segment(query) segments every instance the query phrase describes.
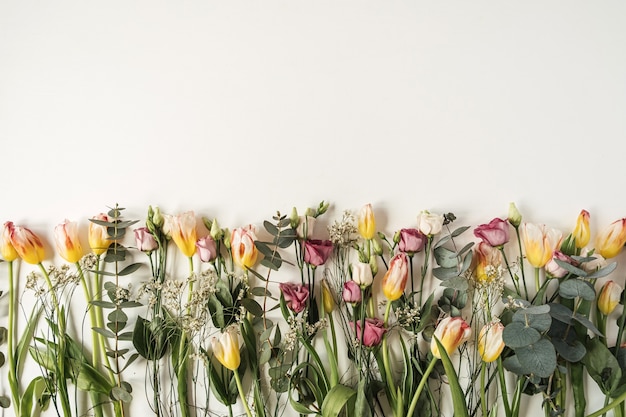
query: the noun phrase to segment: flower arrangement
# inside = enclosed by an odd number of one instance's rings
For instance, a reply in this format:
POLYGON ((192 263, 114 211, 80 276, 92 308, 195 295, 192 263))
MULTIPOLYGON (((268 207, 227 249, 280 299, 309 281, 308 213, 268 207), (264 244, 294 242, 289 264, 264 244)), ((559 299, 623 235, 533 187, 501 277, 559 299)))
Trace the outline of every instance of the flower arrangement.
POLYGON ((617 260, 626 242, 626 219, 617 220, 591 238, 590 214, 583 209, 568 233, 524 220, 513 203, 506 218, 496 217, 481 225, 455 227, 456 216, 422 211, 402 229, 388 233, 377 228, 374 208, 368 203, 357 212, 347 211, 321 228, 330 205, 322 201, 317 207, 275 215, 259 224, 223 228, 215 218, 199 217, 191 211, 170 216, 151 206, 144 221, 125 219, 119 205, 88 219, 86 250, 78 223, 65 220, 53 230, 55 254, 66 262, 55 266, 42 238, 26 227, 5 221, 0 238, 1 271, 9 311, 1 341, 6 344, 0 405, 19 417, 35 415, 126 417, 138 401, 156 417, 223 415, 270 416, 295 415, 432 416, 437 415, 518 417, 536 406, 548 416, 578 416, 623 415, 626 392, 626 351, 623 347, 626 309, 617 260), (146 375, 140 391, 131 381, 138 368, 146 375), (591 406, 591 398, 604 397, 602 406, 591 406), (23 288, 18 285, 21 274, 27 277, 23 288))

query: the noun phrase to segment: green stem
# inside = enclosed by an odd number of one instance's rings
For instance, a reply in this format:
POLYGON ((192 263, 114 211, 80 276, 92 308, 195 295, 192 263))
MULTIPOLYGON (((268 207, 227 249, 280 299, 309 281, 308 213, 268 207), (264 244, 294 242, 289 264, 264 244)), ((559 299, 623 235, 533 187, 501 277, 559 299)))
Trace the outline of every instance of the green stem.
POLYGON ((483 417, 487 417, 487 405, 485 384, 486 372, 486 362, 482 361, 480 379, 480 396, 481 408, 483 417))
POLYGON ((430 235, 427 237, 427 241, 425 249, 425 256, 424 263, 422 269, 419 298, 419 305, 421 308, 423 300, 423 289, 424 283, 428 269, 429 257, 431 249, 432 242, 434 237, 430 235))
MULTIPOLYGON (((391 403, 395 403, 396 399, 396 388, 391 371, 390 363, 389 358, 389 352, 387 340, 388 333, 386 331, 383 336, 382 345, 383 357, 384 371, 389 393, 391 398, 390 399, 391 403)), ((388 319, 391 306, 391 302, 388 302, 386 308, 384 319, 384 327, 387 328, 388 319)))
POLYGON ((234 375, 238 391, 248 417, 253 417, 251 411, 247 402, 241 381, 241 380, 237 371, 238 370, 234 370, 234 375))
POLYGON ((497 367, 500 385, 501 395, 506 417, 511 417, 511 411, 508 397, 508 393, 505 376, 501 357, 498 357, 497 362, 497 367))
POLYGON ((527 301, 528 299, 528 291, 525 277, 523 255, 522 245, 521 238, 519 230, 519 226, 515 226, 516 235, 517 239, 518 247, 520 255, 520 270, 522 275, 522 279, 524 287, 525 295, 527 301))
POLYGON ((408 410, 407 416, 409 417, 413 416, 416 407, 418 402, 419 397, 427 381, 430 374, 434 368, 439 358, 433 357, 429 365, 421 379, 419 384, 413 397, 408 410))
POLYGON ((19 378, 17 370, 17 364, 15 360, 15 353, 13 349, 15 326, 15 292, 13 278, 13 261, 8 261, 8 275, 9 297, 8 325, 7 346, 7 351, 9 366, 9 373, 8 377, 12 398, 12 402, 16 415, 20 415, 20 401, 19 378))
POLYGON ((515 287, 516 292, 520 297, 521 295, 521 291, 519 285, 519 279, 515 276, 513 275, 508 259, 504 250, 504 246, 499 246, 499 249, 501 253, 507 269, 511 278, 512 281, 515 287))
POLYGON ((536 292, 538 293, 541 286, 540 283, 540 268, 536 267, 535 268, 535 282, 536 292))
POLYGON ((524 382, 523 378, 522 377, 518 377, 518 379, 516 387, 514 394, 512 410, 512 417, 518 417, 519 415, 521 400, 522 390, 524 382))

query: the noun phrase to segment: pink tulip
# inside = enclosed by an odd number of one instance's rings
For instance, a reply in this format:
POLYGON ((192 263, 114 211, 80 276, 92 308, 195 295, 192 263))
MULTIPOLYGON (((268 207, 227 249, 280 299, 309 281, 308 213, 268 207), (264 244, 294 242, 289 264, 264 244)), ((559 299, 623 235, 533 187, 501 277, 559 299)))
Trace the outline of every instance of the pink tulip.
POLYGON ((491 222, 477 226, 474 231, 474 235, 486 243, 493 247, 498 247, 502 246, 509 241, 509 223, 505 220, 498 218, 494 218, 491 222))
POLYGON ((309 290, 306 285, 289 283, 280 283, 279 286, 288 308, 297 314, 304 310, 306 306, 309 295, 309 290))
POLYGON ((217 258, 217 246, 215 240, 211 236, 207 236, 201 238, 196 241, 196 245, 197 251, 202 262, 211 262, 217 258))
POLYGON ((424 249, 425 244, 427 240, 427 236, 417 229, 409 228, 402 228, 400 232, 399 250, 404 253, 413 254, 419 252, 424 249))
MULTIPOLYGON (((387 329, 384 326, 383 321, 377 318, 366 318, 364 328, 362 328, 362 321, 357 319, 355 332, 357 339, 361 340, 361 341, 364 346, 371 347, 378 346, 381 342, 384 335, 387 329)), ((353 329, 354 329, 354 322, 350 322, 353 329)))
POLYGON ((304 261, 309 264, 315 266, 319 266, 324 264, 332 253, 333 249, 332 241, 328 240, 305 240, 304 243, 304 261))

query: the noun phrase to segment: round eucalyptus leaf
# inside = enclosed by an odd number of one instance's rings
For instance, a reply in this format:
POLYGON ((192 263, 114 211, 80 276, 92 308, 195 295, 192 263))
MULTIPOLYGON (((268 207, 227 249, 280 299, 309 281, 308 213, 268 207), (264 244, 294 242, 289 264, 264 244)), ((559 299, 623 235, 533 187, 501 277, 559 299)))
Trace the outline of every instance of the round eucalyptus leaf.
POLYGON ((573 312, 567 307, 561 304, 557 303, 550 303, 550 313, 551 317, 561 322, 568 324, 573 324, 573 312))
POLYGON ((552 339, 552 343, 560 356, 564 359, 569 362, 577 362, 583 359, 586 353, 586 348, 580 341, 576 340, 572 343, 568 343, 561 339, 556 338, 552 339))
POLYGON ((550 328, 552 321, 550 314, 525 314, 525 310, 519 310, 513 315, 512 322, 519 322, 529 326, 533 328, 539 332, 545 332, 550 328))
POLYGON ((541 335, 535 328, 526 326, 523 322, 513 322, 508 325, 505 328, 502 335, 504 343, 508 346, 514 349, 530 345, 537 342, 541 339, 541 335))
POLYGON ((560 282, 559 289, 559 295, 564 298, 569 299, 580 298, 589 301, 595 300, 596 295, 594 289, 589 282, 578 279, 571 279, 560 282))
POLYGON ((556 353, 554 347, 550 341, 546 339, 540 339, 539 341, 533 344, 516 349, 516 354, 522 367, 527 374, 533 374, 542 378, 550 377, 556 368, 556 353))

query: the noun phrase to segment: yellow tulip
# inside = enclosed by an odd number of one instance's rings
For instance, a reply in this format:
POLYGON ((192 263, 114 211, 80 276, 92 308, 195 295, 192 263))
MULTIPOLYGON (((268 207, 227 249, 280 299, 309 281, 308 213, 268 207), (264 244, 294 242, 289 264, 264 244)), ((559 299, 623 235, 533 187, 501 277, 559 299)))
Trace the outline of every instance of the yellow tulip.
POLYGON ((478 342, 478 351, 483 361, 489 363, 495 361, 499 357, 505 346, 503 338, 504 325, 499 322, 492 322, 484 325, 479 333, 478 342))
POLYGON ((611 280, 606 282, 602 288, 597 300, 597 305, 598 309, 601 313, 605 315, 609 315, 616 308, 620 301, 622 292, 622 287, 618 284, 611 280))
POLYGON ((540 268, 545 266, 552 257, 554 251, 559 247, 562 237, 561 232, 555 229, 548 228, 544 225, 537 225, 530 223, 524 223, 522 226, 522 240, 528 262, 535 268, 540 268))
POLYGON ((408 258, 406 254, 402 252, 400 252, 393 257, 390 262, 389 267, 382 281, 382 287, 385 297, 390 301, 394 301, 400 298, 404 292, 409 273, 408 258))
POLYGON ((19 256, 17 252, 11 243, 10 238, 10 234, 13 227, 13 222, 5 222, 0 239, 0 253, 5 261, 10 262, 14 260, 19 256))
POLYGON ((445 349, 447 354, 451 355, 461 344, 469 339, 471 335, 471 328, 463 318, 459 317, 447 317, 440 322, 435 329, 431 343, 431 351, 434 357, 441 359, 441 354, 435 339, 437 339, 445 349))
POLYGON ((76 263, 82 258, 83 254, 82 247, 79 240, 77 224, 76 222, 70 222, 67 218, 64 222, 56 226, 54 230, 55 243, 60 256, 70 263, 76 263))
POLYGON ((359 213, 358 222, 358 231, 361 236, 365 239, 371 239, 374 237, 376 230, 376 224, 374 215, 371 204, 366 204, 368 205, 363 206, 359 213))
POLYGON ((196 246, 197 236, 195 215, 193 211, 189 211, 174 216, 170 215, 164 215, 165 220, 164 221, 163 231, 171 237, 181 252, 187 257, 193 256, 196 251, 196 246))
POLYGON ((21 259, 30 264, 39 264, 45 259, 45 253, 43 244, 40 238, 27 228, 18 226, 14 226, 10 233, 10 242, 21 259))
MULTIPOLYGON (((99 255, 105 253, 112 242, 112 240, 108 239, 107 227, 103 225, 92 222, 90 221, 88 231, 88 243, 94 254, 99 255)), ((92 217, 93 220, 105 222, 109 222, 110 218, 104 213, 100 213, 92 217)))
POLYGON ((255 245, 256 235, 254 227, 251 224, 246 227, 237 228, 232 231, 230 245, 231 243, 232 254, 233 260, 235 264, 244 269, 251 268, 256 262, 258 255, 258 251, 255 245))
POLYGON ((219 338, 213 337, 211 342, 214 355, 223 366, 230 370, 235 371, 237 370, 240 364, 240 354, 238 338, 234 330, 230 329, 221 334, 219 338))
POLYGON ((575 239, 575 246, 580 249, 585 247, 588 243, 590 239, 590 228, 589 223, 590 215, 588 211, 582 210, 579 215, 577 219, 576 225, 572 234, 575 239))
POLYGON ((474 275, 477 283, 488 283, 492 281, 496 278, 502 263, 502 254, 500 250, 493 247, 484 242, 480 242, 476 247, 474 260, 475 264, 474 275))
POLYGON ((335 304, 328 282, 324 278, 321 282, 322 294, 322 302, 325 314, 330 314, 334 310, 335 304))
POLYGON ((604 258, 607 259, 617 256, 621 251, 626 241, 626 218, 624 218, 614 222, 596 237, 596 252, 604 258))

